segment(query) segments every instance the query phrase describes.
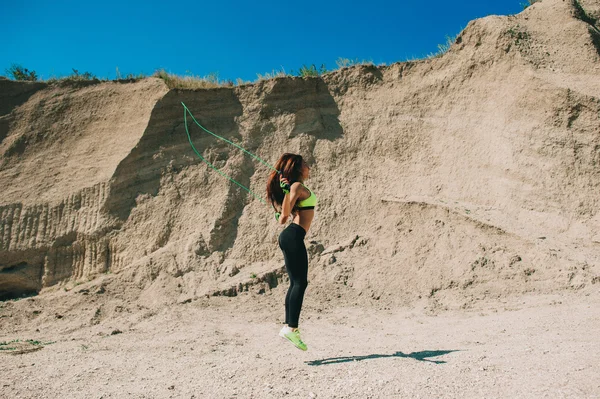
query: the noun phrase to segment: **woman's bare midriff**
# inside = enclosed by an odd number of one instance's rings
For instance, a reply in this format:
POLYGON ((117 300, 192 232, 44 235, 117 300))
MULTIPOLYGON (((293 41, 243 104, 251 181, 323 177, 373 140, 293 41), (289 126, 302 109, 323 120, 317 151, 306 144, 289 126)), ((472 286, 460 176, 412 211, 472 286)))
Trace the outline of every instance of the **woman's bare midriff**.
POLYGON ((308 232, 315 214, 315 210, 313 209, 307 209, 305 210, 298 210, 294 218, 293 219, 293 223, 297 224, 304 228, 307 234, 308 232))

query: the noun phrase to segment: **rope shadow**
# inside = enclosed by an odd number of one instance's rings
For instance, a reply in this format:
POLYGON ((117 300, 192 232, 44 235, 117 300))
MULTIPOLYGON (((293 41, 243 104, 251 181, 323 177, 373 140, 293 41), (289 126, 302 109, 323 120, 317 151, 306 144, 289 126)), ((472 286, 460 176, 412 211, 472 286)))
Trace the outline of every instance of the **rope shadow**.
POLYGON ((307 364, 313 366, 359 361, 370 359, 385 358, 395 357, 402 358, 411 358, 419 361, 430 362, 436 364, 445 364, 445 361, 433 360, 426 359, 429 358, 441 356, 460 350, 443 350, 439 351, 428 351, 412 352, 408 354, 399 351, 389 355, 383 354, 375 354, 363 356, 355 356, 331 358, 304 362, 307 364))

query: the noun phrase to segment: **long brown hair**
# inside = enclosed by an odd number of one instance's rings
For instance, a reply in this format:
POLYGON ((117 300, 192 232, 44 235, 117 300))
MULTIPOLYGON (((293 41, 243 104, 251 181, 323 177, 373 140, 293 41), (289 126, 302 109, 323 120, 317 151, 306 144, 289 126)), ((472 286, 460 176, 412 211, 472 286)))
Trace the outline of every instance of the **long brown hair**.
MULTIPOLYGON (((268 178, 266 190, 267 192, 267 199, 279 213, 281 210, 281 206, 285 195, 280 187, 279 178, 279 173, 290 182, 290 185, 300 180, 302 176, 302 169, 304 162, 302 156, 300 155, 289 153, 284 153, 276 163, 274 166, 280 172, 274 171, 271 172, 268 178)), ((297 206, 294 204, 292 211, 294 214, 297 210, 297 206)))

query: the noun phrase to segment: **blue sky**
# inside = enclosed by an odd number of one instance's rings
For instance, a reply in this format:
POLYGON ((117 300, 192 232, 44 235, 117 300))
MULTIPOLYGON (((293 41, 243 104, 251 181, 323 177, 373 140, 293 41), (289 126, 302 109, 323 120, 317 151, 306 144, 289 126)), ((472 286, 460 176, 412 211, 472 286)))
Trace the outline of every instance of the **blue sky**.
POLYGON ((258 74, 283 69, 289 73, 305 64, 325 65, 334 70, 338 57, 371 60, 378 65, 422 57, 437 50, 437 45, 445 42, 447 36, 456 36, 470 20, 490 15, 507 15, 520 13, 522 0, 413 1, 409 2, 374 0, 354 3, 342 0, 313 2, 237 1, 176 1, 172 2, 140 1, 31 1, 1 1, 0 6, 0 35, 3 39, 0 55, 0 75, 6 75, 5 70, 15 63, 34 71, 43 79, 66 76, 76 69, 80 72, 90 72, 99 77, 115 79, 117 67, 122 75, 143 73, 148 75, 161 68, 173 74, 203 76, 216 72, 221 80, 256 80, 258 74))

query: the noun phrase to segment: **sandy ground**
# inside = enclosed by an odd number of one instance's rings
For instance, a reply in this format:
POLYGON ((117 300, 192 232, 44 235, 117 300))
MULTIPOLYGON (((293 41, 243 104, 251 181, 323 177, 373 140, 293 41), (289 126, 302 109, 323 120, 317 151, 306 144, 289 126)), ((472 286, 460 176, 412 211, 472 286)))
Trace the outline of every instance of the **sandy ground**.
POLYGON ((600 398, 600 381, 598 369, 600 325, 600 297, 597 293, 524 296, 507 300, 481 302, 468 311, 451 311, 432 316, 419 310, 353 307, 342 307, 312 302, 309 291, 302 317, 301 328, 309 350, 303 353, 277 335, 281 320, 284 289, 280 287, 267 296, 245 294, 237 298, 209 298, 155 311, 124 312, 123 316, 95 324, 69 325, 69 316, 31 327, 27 322, 19 326, 3 324, 0 341, 32 339, 51 343, 36 351, 20 354, 0 353, 1 398, 206 398, 377 398, 400 397, 423 398, 600 398))

